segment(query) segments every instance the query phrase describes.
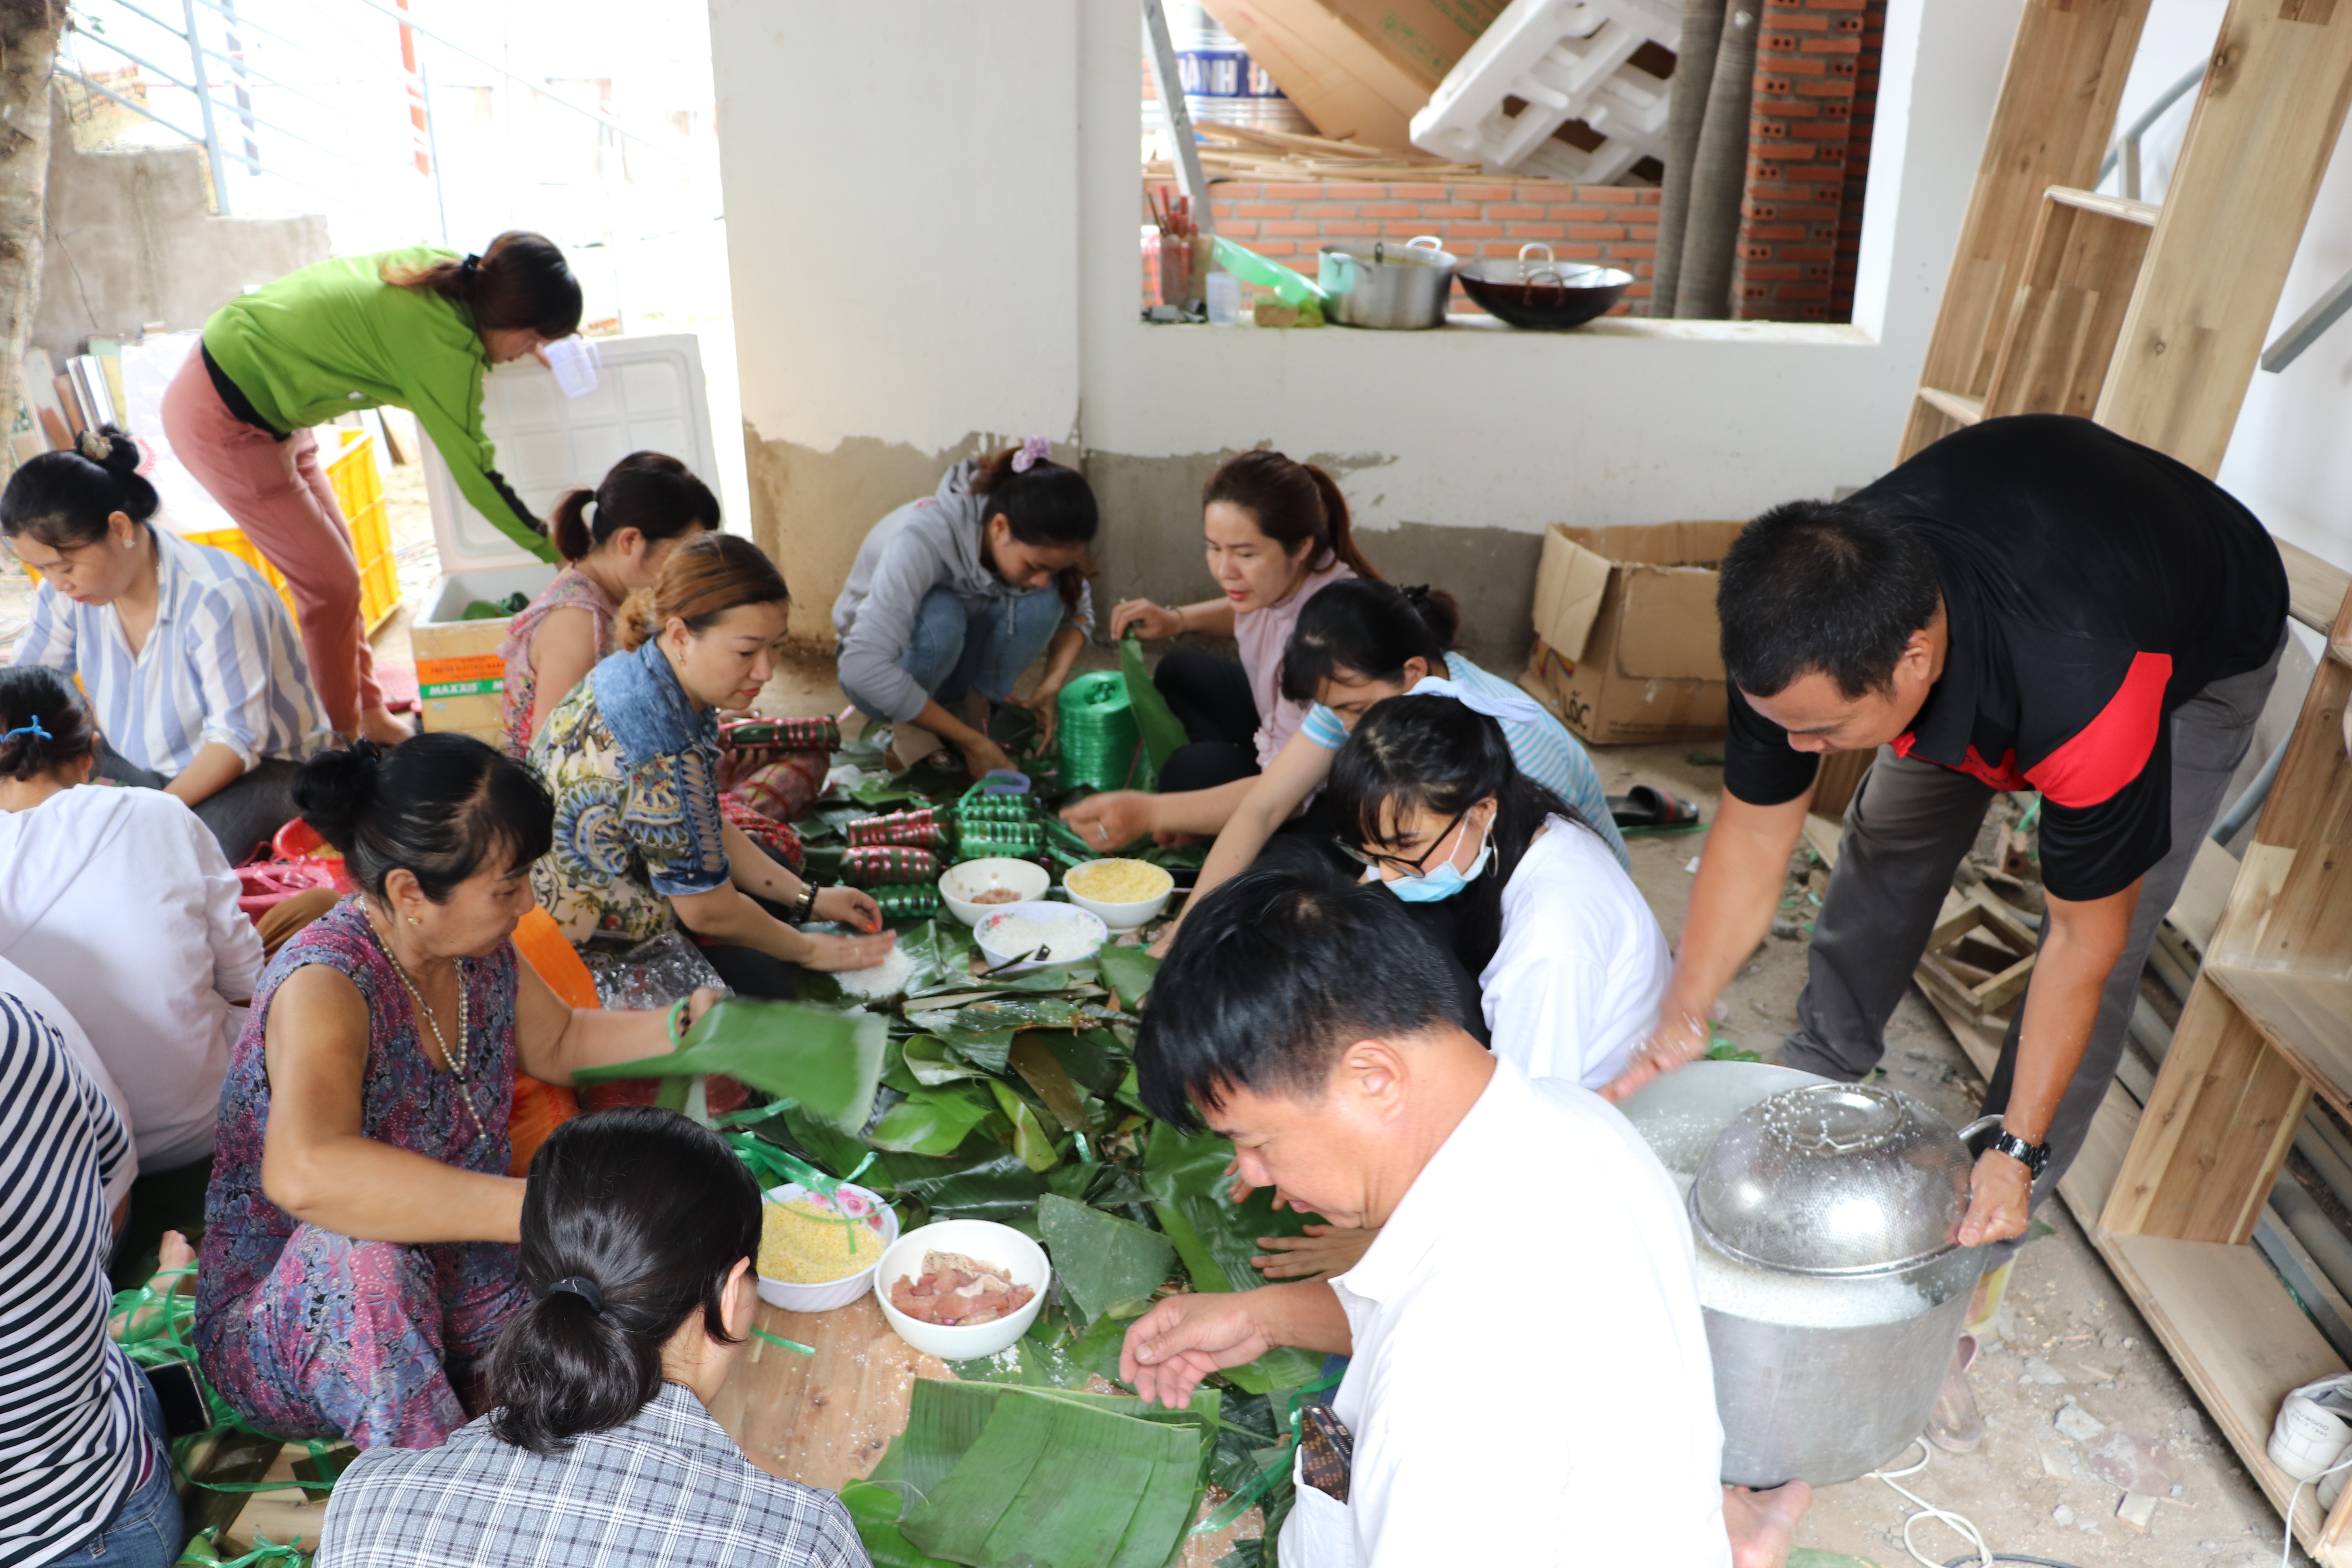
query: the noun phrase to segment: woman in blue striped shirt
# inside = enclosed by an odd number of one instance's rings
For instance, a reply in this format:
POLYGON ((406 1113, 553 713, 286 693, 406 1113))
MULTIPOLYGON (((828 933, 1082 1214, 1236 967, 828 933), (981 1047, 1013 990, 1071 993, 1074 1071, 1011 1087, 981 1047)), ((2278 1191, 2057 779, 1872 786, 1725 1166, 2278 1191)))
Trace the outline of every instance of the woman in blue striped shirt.
POLYGON ((80 679, 98 710, 102 738, 100 776, 170 793, 195 810, 235 865, 295 815, 289 787, 299 763, 331 739, 298 637, 283 603, 257 570, 224 552, 190 542, 154 525, 160 498, 138 470, 141 450, 130 437, 113 430, 86 432, 77 449, 39 454, 19 468, 0 494, 0 529, 23 562, 42 575, 31 623, 13 662, 42 665, 80 679))
MULTIPOLYGON (((1251 866, 1276 833, 1293 821, 1329 778, 1334 756, 1366 712, 1383 699, 1410 693, 1425 679, 1447 680, 1469 690, 1517 699, 1517 688, 1482 669, 1451 647, 1460 626, 1456 603, 1444 591, 1358 579, 1332 584, 1306 605, 1285 650, 1281 679, 1286 698, 1314 704, 1307 718, 1235 810, 1209 853, 1188 907, 1208 889, 1251 866)), ((1568 802, 1623 867, 1627 855, 1593 763, 1578 741, 1549 714, 1501 721, 1517 768, 1568 802)), ((1176 929, 1171 925, 1153 950, 1163 953, 1176 929)), ((1307 826, 1328 833, 1332 826, 1317 818, 1307 826)))

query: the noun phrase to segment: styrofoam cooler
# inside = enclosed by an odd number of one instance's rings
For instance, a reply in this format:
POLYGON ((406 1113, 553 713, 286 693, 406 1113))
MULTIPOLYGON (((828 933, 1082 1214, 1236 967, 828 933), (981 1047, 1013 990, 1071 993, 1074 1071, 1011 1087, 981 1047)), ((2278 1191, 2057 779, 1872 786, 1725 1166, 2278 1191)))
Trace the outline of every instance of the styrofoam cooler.
MULTIPOLYGON (((502 476, 534 513, 544 519, 567 489, 596 484, 615 462, 635 450, 655 450, 677 458, 716 489, 719 474, 698 338, 689 333, 601 338, 594 342, 599 371, 596 385, 581 397, 566 397, 548 367, 529 357, 491 370, 483 382, 484 424, 502 476)), ((452 574, 528 563, 534 558, 467 501, 430 441, 424 443, 426 486, 443 570, 452 574)))
POLYGON ((1411 123, 1413 145, 1448 159, 1580 183, 1605 183, 1620 178, 1642 157, 1664 157, 1670 84, 1631 62, 1647 43, 1671 50, 1679 45, 1682 7, 1678 0, 1514 0, 1455 66, 1411 123), (1606 139, 1598 148, 1580 149, 1553 136, 1569 121, 1580 121, 1606 139))

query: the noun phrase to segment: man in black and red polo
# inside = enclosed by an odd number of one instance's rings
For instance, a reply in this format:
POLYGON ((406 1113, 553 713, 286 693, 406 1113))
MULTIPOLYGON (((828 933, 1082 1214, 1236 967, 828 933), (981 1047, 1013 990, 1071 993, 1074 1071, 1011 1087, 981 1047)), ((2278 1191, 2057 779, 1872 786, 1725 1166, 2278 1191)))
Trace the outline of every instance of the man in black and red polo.
POLYGON ((1996 790, 2040 792, 2040 862, 2049 907, 2039 958, 1984 1100, 2006 1125, 1978 1161, 1962 1243, 1990 1243, 1989 1267, 2006 1264, 2039 1201, 2074 1159, 2117 1064, 2147 952, 2248 747, 2284 646, 2288 592, 2280 556, 2259 521, 2221 488, 2184 465, 2079 417, 2029 416, 1990 421, 1941 440, 1846 500, 1786 503, 1748 524, 1722 564, 1718 605, 1731 694, 1725 799, 1704 851, 1660 1026, 1612 1095, 1705 1051, 1708 1007, 1768 930, 1823 752, 1874 748, 1879 755, 1848 810, 1843 847, 1815 931, 1807 986, 1780 1062, 1843 1080, 1859 1079, 1884 1054, 1884 1032, 1996 790))

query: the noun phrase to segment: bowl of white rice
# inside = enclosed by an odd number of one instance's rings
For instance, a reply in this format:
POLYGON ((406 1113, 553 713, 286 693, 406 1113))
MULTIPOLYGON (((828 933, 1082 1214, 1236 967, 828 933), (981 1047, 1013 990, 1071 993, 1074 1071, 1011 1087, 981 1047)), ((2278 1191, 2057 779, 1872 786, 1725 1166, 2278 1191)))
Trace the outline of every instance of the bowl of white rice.
POLYGON ((1040 900, 1007 905, 984 916, 972 929, 988 967, 1002 968, 1004 973, 1020 973, 1051 964, 1076 963, 1091 957, 1108 941, 1108 928, 1097 915, 1071 905, 1040 900))
POLYGON ((1063 876, 1063 884, 1073 903, 1100 917, 1113 932, 1133 931, 1162 913, 1173 894, 1174 881, 1169 870, 1148 862, 1130 858, 1103 858, 1073 865, 1063 876))

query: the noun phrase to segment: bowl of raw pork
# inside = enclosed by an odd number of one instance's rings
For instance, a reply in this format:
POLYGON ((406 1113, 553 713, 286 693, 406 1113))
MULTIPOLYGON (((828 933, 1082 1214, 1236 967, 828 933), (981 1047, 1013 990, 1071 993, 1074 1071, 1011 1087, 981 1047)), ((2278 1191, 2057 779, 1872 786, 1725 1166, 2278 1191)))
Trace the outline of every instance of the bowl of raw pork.
POLYGON ((1108 941, 1109 928, 1098 915, 1076 906, 1041 899, 1003 906, 982 918, 972 929, 988 967, 1005 973, 1021 973, 1052 964, 1076 963, 1090 958, 1108 941))
POLYGON ((933 1223, 904 1235, 883 1253, 875 1277, 875 1296, 892 1329, 916 1349, 951 1363, 994 1355, 1015 1343, 1036 1319, 1053 1277, 1047 1257, 1036 1241, 1008 1226, 982 1220, 958 1219, 933 1223))
POLYGON ((1043 900, 1050 886, 1051 879, 1045 868, 1029 861, 1006 858, 988 858, 966 861, 946 870, 937 886, 951 913, 968 926, 972 926, 987 916, 1012 904, 1043 900))

